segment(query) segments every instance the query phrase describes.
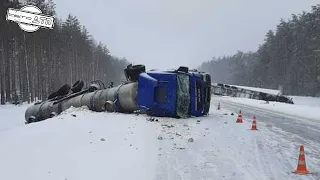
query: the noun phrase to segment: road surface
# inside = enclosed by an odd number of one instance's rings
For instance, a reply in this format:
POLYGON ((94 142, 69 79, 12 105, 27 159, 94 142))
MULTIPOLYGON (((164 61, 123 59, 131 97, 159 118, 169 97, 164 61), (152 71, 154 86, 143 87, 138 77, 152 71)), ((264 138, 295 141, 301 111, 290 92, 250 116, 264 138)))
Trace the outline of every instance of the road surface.
MULTIPOLYGON (((310 121, 302 119, 295 118, 291 118, 285 115, 282 116, 278 113, 272 113, 268 112, 258 109, 252 108, 236 103, 230 102, 218 97, 214 97, 213 101, 220 103, 222 109, 226 109, 233 112, 237 115, 240 110, 242 110, 243 120, 252 122, 253 116, 256 116, 258 124, 262 124, 264 128, 265 127, 270 131, 282 137, 282 138, 295 144, 299 144, 303 145, 309 149, 307 158, 313 158, 315 161, 320 162, 320 124, 314 121, 310 121)), ((320 164, 319 163, 317 168, 320 168, 320 164)), ((318 175, 319 175, 319 172, 314 172, 318 175)))
POLYGON ((286 132, 291 133, 295 135, 300 137, 303 140, 308 140, 314 142, 312 143, 320 144, 320 123, 311 122, 300 120, 301 121, 286 116, 282 116, 278 114, 274 114, 257 109, 249 108, 245 106, 241 106, 241 105, 226 101, 223 101, 220 105, 227 109, 236 113, 238 113, 240 109, 241 110, 245 120, 246 119, 251 121, 251 120, 253 116, 256 116, 259 120, 260 121, 265 123, 267 127, 269 127, 272 131, 272 127, 276 127, 286 132))

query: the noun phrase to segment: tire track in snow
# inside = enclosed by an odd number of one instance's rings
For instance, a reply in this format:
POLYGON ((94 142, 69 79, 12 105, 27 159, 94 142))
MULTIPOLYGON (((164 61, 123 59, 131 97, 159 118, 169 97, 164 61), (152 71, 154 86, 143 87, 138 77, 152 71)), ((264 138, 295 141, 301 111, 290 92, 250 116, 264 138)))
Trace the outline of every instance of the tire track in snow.
MULTIPOLYGON (((286 117, 282 117, 279 115, 269 114, 255 109, 243 107, 225 103, 222 106, 230 110, 241 109, 243 110, 243 116, 249 118, 254 115, 258 115, 258 127, 266 135, 261 137, 263 138, 257 140, 258 147, 262 153, 267 154, 269 151, 275 153, 269 157, 274 158, 274 163, 266 164, 262 163, 261 166, 265 166, 270 169, 266 170, 266 174, 270 170, 273 173, 276 179, 309 179, 316 180, 320 179, 320 156, 319 152, 320 146, 320 134, 318 134, 320 127, 315 125, 310 127, 309 123, 304 124, 303 121, 297 121, 294 119, 289 119, 286 117), (297 165, 299 149, 299 145, 304 145, 306 150, 307 166, 309 170, 313 172, 313 176, 297 176, 291 172, 295 169, 297 165), (283 172, 279 171, 281 168, 283 172)), ((264 161, 261 158, 259 162, 264 161)))
POLYGON ((159 136, 163 138, 162 140, 158 140, 159 142, 159 150, 158 163, 156 179, 158 180, 167 179, 177 180, 190 179, 188 176, 188 169, 180 162, 178 157, 177 156, 177 149, 174 148, 177 146, 182 146, 182 143, 177 138, 175 134, 177 131, 177 127, 181 128, 180 122, 176 121, 176 119, 161 119, 159 128, 161 132, 159 136))
POLYGON ((266 153, 265 146, 265 139, 261 139, 262 137, 261 136, 257 137, 254 137, 253 140, 252 140, 255 147, 255 151, 254 156, 257 163, 260 168, 260 170, 264 172, 265 176, 266 174, 269 180, 276 180, 280 178, 276 178, 276 177, 275 173, 271 170, 270 165, 270 164, 266 162, 266 159, 274 159, 275 161, 278 160, 274 157, 270 157, 269 154, 270 153, 269 149, 266 153), (262 153, 263 159, 261 156, 262 153), (264 143, 261 142, 264 141, 264 143), (269 153, 267 153, 268 151, 269 153))
MULTIPOLYGON (((179 123, 181 121, 176 121, 175 128, 167 129, 167 135, 166 139, 171 137, 177 130, 181 130, 182 136, 189 136, 191 135, 197 140, 193 143, 189 143, 185 138, 184 141, 179 141, 179 143, 188 149, 185 151, 174 151, 169 148, 165 149, 173 153, 167 153, 165 159, 167 165, 165 174, 169 174, 173 175, 168 179, 222 179, 239 180, 239 178, 245 180, 251 180, 262 179, 261 175, 257 175, 257 169, 246 160, 247 155, 241 156, 247 152, 238 150, 239 144, 236 146, 225 144, 225 137, 220 137, 223 139, 220 139, 219 134, 206 132, 204 126, 203 128, 202 123, 198 125, 191 121, 189 121, 189 131, 179 123)), ((239 138, 240 141, 245 141, 246 138, 234 136, 236 132, 231 128, 228 134, 230 138, 239 138)), ((217 115, 213 115, 203 121, 212 121, 212 117, 218 117, 217 115)), ((224 122, 221 118, 214 123, 224 124, 224 122)), ((246 151, 251 148, 245 148, 246 151)), ((216 131, 216 129, 212 131, 216 131)), ((166 146, 168 145, 162 144, 166 146)))
POLYGON ((228 152, 227 154, 225 153, 224 152, 225 155, 224 156, 228 157, 228 159, 232 161, 237 165, 238 169, 242 171, 245 177, 244 178, 245 180, 249 179, 256 180, 266 180, 268 179, 264 177, 265 173, 262 174, 260 170, 256 166, 256 165, 252 163, 255 155, 256 153, 253 151, 255 150, 254 146, 247 143, 244 143, 244 146, 251 146, 246 148, 241 149, 237 149, 237 147, 229 148, 227 148, 228 152), (236 149, 236 151, 233 150, 236 149))

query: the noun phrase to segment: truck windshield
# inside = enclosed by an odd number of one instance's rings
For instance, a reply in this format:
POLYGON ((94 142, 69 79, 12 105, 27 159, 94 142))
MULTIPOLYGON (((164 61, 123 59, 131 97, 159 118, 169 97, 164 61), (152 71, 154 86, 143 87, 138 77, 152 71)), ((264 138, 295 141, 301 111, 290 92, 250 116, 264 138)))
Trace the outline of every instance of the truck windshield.
POLYGON ((177 73, 177 100, 176 113, 178 117, 184 118, 188 117, 190 101, 190 92, 189 87, 190 89, 190 83, 189 76, 186 74, 179 73, 178 75, 177 73))

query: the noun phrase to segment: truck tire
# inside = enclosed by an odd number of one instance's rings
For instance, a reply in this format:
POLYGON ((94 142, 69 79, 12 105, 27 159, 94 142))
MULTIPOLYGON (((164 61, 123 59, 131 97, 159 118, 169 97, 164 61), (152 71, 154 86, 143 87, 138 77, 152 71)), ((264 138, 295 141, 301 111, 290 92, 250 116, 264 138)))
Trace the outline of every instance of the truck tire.
POLYGON ((143 65, 137 65, 131 66, 133 65, 128 65, 126 69, 124 70, 125 72, 125 74, 128 80, 133 81, 137 81, 139 77, 139 74, 145 72, 146 70, 145 71, 145 66, 143 65))
POLYGON ((49 97, 46 99, 50 100, 48 99, 52 99, 58 96, 57 93, 57 91, 52 93, 48 96, 49 97))
POLYGON ((71 89, 73 93, 76 93, 81 91, 84 85, 84 82, 81 80, 77 80, 79 81, 76 81, 73 85, 71 89))
POLYGON ((57 96, 64 96, 68 94, 71 88, 69 84, 66 84, 62 86, 57 92, 57 96))
POLYGON ((48 99, 53 99, 59 96, 60 97, 64 96, 68 94, 71 88, 69 84, 66 84, 64 85, 56 91, 50 94, 47 99, 50 100, 48 99))

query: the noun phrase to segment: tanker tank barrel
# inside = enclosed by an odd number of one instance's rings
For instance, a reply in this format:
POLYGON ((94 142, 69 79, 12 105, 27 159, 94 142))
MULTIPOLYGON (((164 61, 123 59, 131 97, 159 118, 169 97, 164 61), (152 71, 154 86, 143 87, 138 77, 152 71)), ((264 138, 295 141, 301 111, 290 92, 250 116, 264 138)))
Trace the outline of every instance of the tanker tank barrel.
POLYGON ((25 119, 27 123, 35 122, 47 119, 55 116, 59 114, 67 109, 71 107, 80 107, 85 106, 91 110, 99 112, 106 111, 108 106, 110 112, 110 102, 112 102, 113 107, 116 111, 120 112, 129 113, 134 111, 138 109, 138 108, 135 102, 136 96, 137 86, 137 82, 133 82, 131 83, 123 84, 115 87, 102 89, 97 88, 96 84, 94 84, 87 89, 83 90, 79 92, 70 94, 67 96, 55 100, 53 99, 44 101, 40 103, 36 103, 32 106, 27 109, 25 115, 25 119))

